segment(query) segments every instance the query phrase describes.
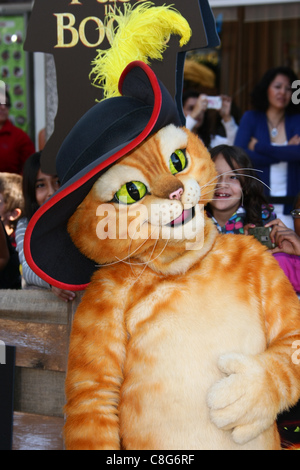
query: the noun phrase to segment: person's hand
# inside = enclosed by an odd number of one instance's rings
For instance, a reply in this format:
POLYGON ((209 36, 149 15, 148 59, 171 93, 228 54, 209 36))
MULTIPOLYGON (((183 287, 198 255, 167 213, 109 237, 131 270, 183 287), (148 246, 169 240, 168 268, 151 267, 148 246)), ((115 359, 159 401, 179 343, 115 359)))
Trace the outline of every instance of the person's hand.
POLYGON ((220 114, 220 115, 225 122, 227 122, 231 120, 231 109, 232 101, 231 97, 225 95, 221 95, 222 101, 222 106, 219 112, 220 114))
POLYGON ((255 150, 255 146, 257 142, 258 144, 258 140, 256 138, 252 137, 248 145, 248 149, 253 151, 255 150))
POLYGON ((207 109, 208 104, 207 95, 203 94, 200 94, 194 107, 193 110, 190 115, 194 119, 198 121, 198 125, 202 125, 205 113, 207 109))
POLYGON ((272 242, 276 244, 276 247, 270 251, 273 253, 277 253, 282 252, 293 255, 297 255, 300 256, 300 237, 296 234, 294 230, 290 229, 279 219, 276 219, 264 225, 267 227, 272 227, 272 232, 271 230, 270 237, 272 242))
POLYGON ((300 143, 300 136, 298 134, 294 135, 288 142, 288 145, 299 145, 300 143))
POLYGON ((249 223, 245 225, 244 228, 244 233, 245 235, 249 235, 249 228, 255 228, 255 225, 250 223, 249 223))
POLYGON ((66 302, 67 302, 71 301, 75 299, 76 295, 74 292, 67 290, 60 289, 56 287, 52 286, 51 285, 51 289, 54 294, 59 298, 66 302))

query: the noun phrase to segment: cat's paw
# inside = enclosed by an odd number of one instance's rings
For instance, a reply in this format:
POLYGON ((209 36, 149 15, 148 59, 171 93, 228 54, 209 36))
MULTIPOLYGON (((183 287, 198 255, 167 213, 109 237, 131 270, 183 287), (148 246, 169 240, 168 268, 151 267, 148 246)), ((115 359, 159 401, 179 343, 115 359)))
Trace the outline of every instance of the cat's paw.
POLYGON ((223 355, 219 358, 218 367, 226 376, 215 384, 210 390, 208 395, 207 402, 210 411, 210 415, 213 422, 218 428, 225 430, 232 430, 232 436, 234 441, 238 444, 244 444, 255 438, 273 424, 276 418, 278 411, 276 405, 271 398, 272 392, 269 387, 267 376, 264 366, 260 361, 253 356, 245 356, 241 354, 232 353, 223 355))

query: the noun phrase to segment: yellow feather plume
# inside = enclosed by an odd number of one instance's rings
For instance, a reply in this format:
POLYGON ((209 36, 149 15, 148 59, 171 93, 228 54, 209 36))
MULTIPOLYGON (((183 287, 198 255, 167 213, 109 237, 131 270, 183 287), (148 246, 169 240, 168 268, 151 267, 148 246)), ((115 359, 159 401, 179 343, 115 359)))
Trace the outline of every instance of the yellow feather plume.
POLYGON ((168 46, 166 46, 171 34, 179 35, 181 38, 179 43, 181 47, 189 41, 191 36, 191 30, 189 24, 181 14, 171 6, 165 6, 155 7, 152 2, 146 2, 133 7, 129 4, 124 5, 124 14, 118 9, 107 18, 107 27, 113 23, 112 19, 116 21, 117 25, 112 33, 113 39, 111 48, 104 51, 98 50, 98 55, 92 63, 93 67, 91 74, 93 77, 93 84, 104 90, 104 98, 108 98, 119 95, 118 84, 121 75, 126 66, 133 61, 138 60, 142 61, 149 65, 151 59, 162 60, 162 55, 168 46))

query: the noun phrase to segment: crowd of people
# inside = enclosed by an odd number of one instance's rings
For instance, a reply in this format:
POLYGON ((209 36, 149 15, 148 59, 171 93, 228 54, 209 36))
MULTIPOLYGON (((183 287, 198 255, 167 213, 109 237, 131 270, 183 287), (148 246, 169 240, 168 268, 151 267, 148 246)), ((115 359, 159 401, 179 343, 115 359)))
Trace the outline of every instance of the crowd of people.
POLYGON ((254 88, 251 95, 252 109, 245 112, 239 121, 232 109, 232 99, 220 94, 221 102, 219 106, 210 105, 211 97, 192 88, 186 89, 183 95, 183 111, 186 117, 186 127, 196 133, 210 150, 217 169, 220 175, 214 199, 207 207, 207 212, 213 219, 220 233, 249 233, 247 228, 252 225, 272 227, 271 236, 277 245, 276 252, 286 250, 286 256, 276 255, 281 266, 297 286, 297 293, 300 289, 299 252, 297 247, 299 242, 300 225, 300 106, 292 102, 292 84, 298 78, 291 68, 280 66, 267 71, 254 88), (287 237, 284 243, 282 237, 287 237))
MULTIPOLYGON (((206 206, 206 212, 213 220, 220 233, 235 233, 248 235, 251 227, 258 226, 270 227, 270 238, 276 247, 271 250, 297 292, 300 292, 300 109, 292 101, 292 83, 298 78, 288 67, 279 67, 267 71, 251 94, 253 108, 243 114, 240 120, 232 108, 232 99, 223 94, 211 105, 209 96, 191 89, 185 90, 183 94, 183 110, 186 117, 186 127, 198 134, 210 151, 219 176, 213 200, 206 206)), ((23 245, 26 226, 35 212, 60 186, 57 175, 49 175, 42 172, 40 162, 41 152, 36 152, 31 139, 22 131, 12 124, 9 118, 10 97, 7 92, 5 102, 0 105, 0 289, 36 288, 51 289, 55 295, 67 302, 74 299, 75 293, 50 286, 33 272, 28 265, 24 256, 23 245)))

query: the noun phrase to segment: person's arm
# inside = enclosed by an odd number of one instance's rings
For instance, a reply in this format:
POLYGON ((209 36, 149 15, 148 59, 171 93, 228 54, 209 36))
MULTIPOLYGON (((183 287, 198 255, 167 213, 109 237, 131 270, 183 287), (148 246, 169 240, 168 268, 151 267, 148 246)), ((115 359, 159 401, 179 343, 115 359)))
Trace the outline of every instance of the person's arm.
POLYGON ((235 140, 236 135, 238 130, 238 127, 231 113, 232 99, 232 98, 226 95, 221 95, 222 101, 222 106, 219 112, 219 113, 221 117, 221 122, 225 130, 228 143, 228 145, 233 145, 235 140))
POLYGON ((16 238, 17 250, 19 255, 19 259, 22 266, 22 274, 25 281, 27 285, 36 286, 42 288, 51 289, 54 294, 59 298, 66 302, 74 300, 76 294, 71 291, 61 289, 51 286, 37 275, 32 270, 29 266, 25 258, 23 247, 24 241, 25 232, 27 227, 27 223, 26 219, 21 219, 17 225, 16 234, 16 238))
POLYGON ((238 126, 235 121, 233 117, 231 116, 230 120, 226 121, 223 118, 221 121, 225 129, 226 134, 228 142, 228 145, 233 145, 238 130, 238 126))
POLYGON ((192 117, 191 115, 187 115, 186 118, 186 122, 185 126, 188 130, 192 131, 193 129, 197 124, 197 120, 193 118, 192 117))
POLYGON ((8 248, 6 238, 5 230, 1 222, 0 224, 0 271, 3 271, 7 264, 8 264, 9 258, 10 257, 8 248))
MULTIPOLYGON (((257 165, 268 165, 280 162, 280 161, 293 162, 298 162, 300 157, 300 145, 288 144, 290 145, 281 145, 277 146, 271 145, 270 140, 263 133, 264 139, 262 137, 262 131, 261 127, 263 122, 260 115, 252 112, 246 112, 242 117, 235 140, 235 145, 244 149, 248 154, 254 166, 257 165), (252 145, 249 147, 250 141, 252 145)), ((290 133, 294 136, 296 132, 298 119, 293 127, 289 124, 290 133)), ((289 142, 293 142, 293 139, 289 139, 289 142)))
POLYGON ((286 227, 284 223, 280 219, 276 219, 264 225, 267 227, 272 227, 272 231, 271 231, 270 235, 272 242, 276 244, 276 248, 271 250, 272 253, 278 253, 282 252, 288 254, 300 256, 300 237, 293 230, 286 227))
POLYGON ((254 152, 252 153, 257 153, 267 158, 275 160, 276 163, 283 161, 291 163, 292 162, 300 162, 300 145, 274 146, 265 142, 258 141, 255 145, 254 152))
POLYGON ((39 287, 48 289, 50 288, 49 284, 44 281, 32 271, 27 262, 25 258, 23 247, 24 241, 25 232, 27 227, 27 219, 21 219, 18 223, 16 231, 16 241, 20 264, 22 265, 22 275, 26 283, 26 284, 39 287))
POLYGON ((243 149, 248 155, 251 160, 254 167, 257 165, 260 166, 267 166, 274 163, 277 163, 277 160, 270 155, 266 156, 261 154, 256 151, 249 149, 249 145, 252 139, 257 137, 257 129, 256 131, 257 120, 252 112, 247 112, 242 116, 237 133, 235 138, 234 145, 243 149))
POLYGON ((267 156, 263 155, 259 153, 255 150, 250 150, 249 145, 253 138, 257 139, 257 133, 256 129, 257 121, 254 114, 250 112, 247 112, 242 116, 236 136, 235 140, 234 145, 239 147, 243 149, 248 155, 252 162, 253 166, 268 166, 275 163, 278 163, 276 159, 269 155, 267 156))

